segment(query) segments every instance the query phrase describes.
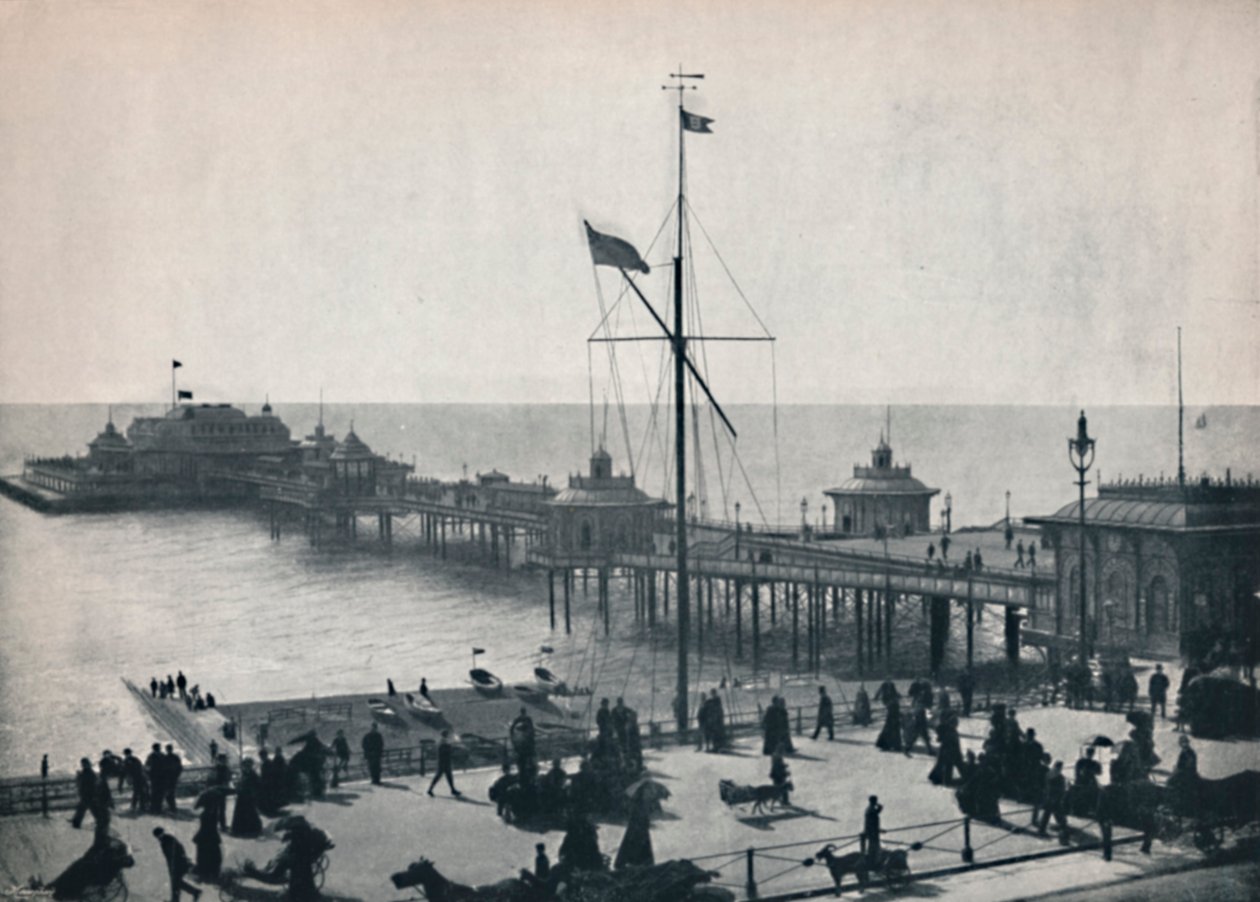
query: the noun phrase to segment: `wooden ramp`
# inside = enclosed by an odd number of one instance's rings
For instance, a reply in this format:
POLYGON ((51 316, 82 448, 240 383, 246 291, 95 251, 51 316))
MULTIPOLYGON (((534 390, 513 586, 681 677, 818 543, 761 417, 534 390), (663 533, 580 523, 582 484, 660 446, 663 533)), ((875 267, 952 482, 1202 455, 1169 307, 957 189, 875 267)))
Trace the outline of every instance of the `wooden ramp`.
MULTIPOLYGON (((157 726, 167 734, 167 740, 179 746, 186 766, 207 766, 213 763, 210 756, 210 742, 217 742, 220 753, 226 753, 232 766, 240 765, 236 743, 227 741, 222 732, 222 725, 228 722, 226 717, 216 709, 190 712, 179 699, 160 699, 123 677, 124 684, 157 726)), ((140 748, 140 758, 144 758, 145 748, 140 748)))

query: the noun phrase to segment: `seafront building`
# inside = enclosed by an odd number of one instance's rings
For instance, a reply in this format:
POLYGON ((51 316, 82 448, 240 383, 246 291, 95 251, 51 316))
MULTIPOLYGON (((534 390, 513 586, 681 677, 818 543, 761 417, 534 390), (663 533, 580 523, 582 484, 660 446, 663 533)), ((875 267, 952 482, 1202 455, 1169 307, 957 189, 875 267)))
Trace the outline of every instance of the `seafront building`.
MULTIPOLYGON (((1093 644, 1142 655, 1199 657, 1220 639, 1223 643, 1254 641, 1260 630, 1260 485, 1253 482, 1237 483, 1228 473, 1223 480, 1203 479, 1183 486, 1174 480, 1130 480, 1101 485, 1097 497, 1085 499, 1084 553, 1087 637, 1093 644)), ((1056 587, 1053 638, 1080 636, 1081 533, 1079 500, 1049 515, 1024 519, 1039 528, 1054 549, 1056 587)), ((1078 638, 1064 644, 1074 648, 1078 638)), ((1038 641, 1033 633, 1025 641, 1038 641)))

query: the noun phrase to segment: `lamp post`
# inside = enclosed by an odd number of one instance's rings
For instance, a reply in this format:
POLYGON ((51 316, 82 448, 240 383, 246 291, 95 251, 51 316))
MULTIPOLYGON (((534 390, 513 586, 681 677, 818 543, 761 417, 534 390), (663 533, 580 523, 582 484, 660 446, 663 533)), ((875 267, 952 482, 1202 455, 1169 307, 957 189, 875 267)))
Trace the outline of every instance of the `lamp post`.
POLYGON ((808 503, 807 498, 802 497, 800 504, 801 516, 801 520, 802 540, 805 541, 808 536, 808 530, 807 517, 808 503))
POLYGON ((1008 489, 1005 493, 1006 508, 1005 506, 1005 517, 1006 525, 1010 526, 1010 501, 1011 493, 1008 489))
POLYGON ((952 495, 947 491, 944 500, 944 533, 949 534, 952 530, 952 495))
POLYGON ((1086 580, 1085 489, 1087 482, 1085 475, 1092 465, 1095 452, 1095 440, 1089 437, 1087 429, 1087 420, 1083 409, 1078 420, 1076 438, 1068 438, 1069 460, 1078 473, 1079 501, 1080 559, 1079 565, 1080 583, 1079 614, 1080 618, 1079 637, 1080 647, 1079 651, 1081 664, 1089 660, 1089 645, 1087 631, 1087 603, 1086 580))
POLYGON ((734 505, 735 515, 735 557, 738 562, 739 559, 740 520, 741 503, 737 500, 734 505))

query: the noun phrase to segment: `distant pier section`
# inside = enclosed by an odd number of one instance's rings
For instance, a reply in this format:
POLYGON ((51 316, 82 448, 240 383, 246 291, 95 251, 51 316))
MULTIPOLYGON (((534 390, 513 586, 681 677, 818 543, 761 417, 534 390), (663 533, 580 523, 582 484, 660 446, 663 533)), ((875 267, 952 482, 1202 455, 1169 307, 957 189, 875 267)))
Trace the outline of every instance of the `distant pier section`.
MULTIPOLYGON (((956 612, 966 633, 966 665, 972 664, 975 626, 987 608, 1002 615, 1005 653, 1013 664, 1026 644, 1057 654, 1080 645, 1080 552, 1088 558, 1084 627, 1092 649, 1171 656, 1219 636, 1257 636, 1256 586, 1260 583, 1260 487, 1251 478, 1178 484, 1139 480, 1108 484, 1086 506, 1084 544, 1077 505, 1013 525, 1009 518, 985 530, 952 529, 948 495, 941 530, 932 531, 926 515, 934 490, 911 478, 909 467, 893 467, 891 446, 882 437, 869 467, 858 467, 854 479, 828 491, 836 517, 830 528, 815 529, 804 514, 799 525, 757 526, 732 522, 693 517, 687 521, 694 641, 703 648, 720 620, 734 625, 734 657, 760 666, 764 620, 790 623, 792 666, 820 671, 829 633, 838 628, 852 637, 858 671, 883 665, 901 628, 926 619, 929 636, 928 670, 939 672, 956 612)), ((256 416, 230 405, 180 404, 161 417, 137 418, 122 435, 110 421, 89 445, 86 457, 28 458, 21 475, 0 479, 0 492, 41 511, 64 512, 166 506, 239 505, 266 512, 273 540, 298 527, 313 546, 374 538, 386 548, 405 536, 441 560, 457 542, 491 566, 544 572, 550 628, 572 631, 575 580, 594 585, 597 618, 608 633, 614 582, 637 621, 649 626, 670 621, 670 596, 678 597, 673 502, 643 493, 632 474, 614 473, 614 461, 602 446, 592 453, 588 472, 570 475, 567 486, 516 482, 496 470, 453 481, 418 478, 412 465, 376 454, 352 429, 339 440, 320 423, 300 441, 266 404, 256 416)))

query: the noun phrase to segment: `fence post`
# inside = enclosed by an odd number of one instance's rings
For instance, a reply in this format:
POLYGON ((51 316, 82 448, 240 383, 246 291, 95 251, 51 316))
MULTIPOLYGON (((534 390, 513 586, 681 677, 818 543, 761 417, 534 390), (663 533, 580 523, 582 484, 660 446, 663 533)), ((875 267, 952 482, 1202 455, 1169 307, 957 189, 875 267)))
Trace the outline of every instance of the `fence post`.
POLYGON ((757 887, 755 877, 755 848, 748 848, 746 851, 746 868, 747 872, 746 891, 748 898, 753 899, 757 898, 757 887))
POLYGON ((966 864, 970 864, 974 863, 974 851, 971 845, 971 817, 968 815, 964 817, 963 827, 964 831, 964 846, 962 850, 962 861, 966 864))
POLYGON ((426 775, 426 767, 427 759, 425 746, 421 743, 419 747, 420 757, 419 771, 422 778, 426 775))
POLYGON ((802 706, 797 706, 796 727, 796 732, 798 736, 803 735, 802 706))

